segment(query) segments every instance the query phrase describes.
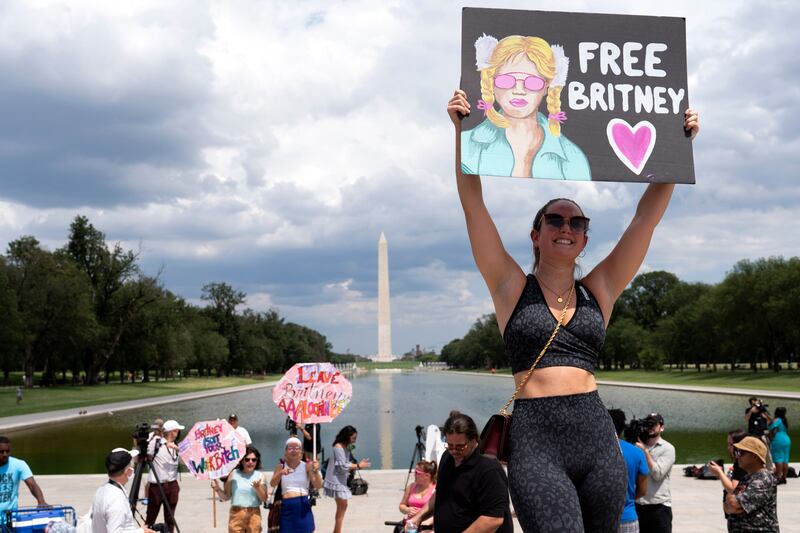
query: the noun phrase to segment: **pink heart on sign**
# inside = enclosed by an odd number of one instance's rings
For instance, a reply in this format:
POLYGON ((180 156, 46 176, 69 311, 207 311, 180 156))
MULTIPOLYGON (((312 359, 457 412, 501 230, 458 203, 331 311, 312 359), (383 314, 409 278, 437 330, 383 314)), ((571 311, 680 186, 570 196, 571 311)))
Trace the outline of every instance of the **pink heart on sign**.
POLYGON ((610 145, 621 162, 637 175, 641 173, 651 154, 656 140, 656 128, 648 121, 642 121, 631 127, 629 123, 622 119, 614 118, 607 124, 607 135, 610 145))

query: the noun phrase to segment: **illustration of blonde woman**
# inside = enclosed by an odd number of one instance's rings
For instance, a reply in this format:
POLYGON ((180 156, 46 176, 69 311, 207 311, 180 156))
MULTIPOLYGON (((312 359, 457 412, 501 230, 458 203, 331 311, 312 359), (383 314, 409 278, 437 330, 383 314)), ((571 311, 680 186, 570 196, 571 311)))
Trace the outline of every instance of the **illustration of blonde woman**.
POLYGON ((485 113, 485 120, 473 129, 462 132, 461 145, 462 149, 461 166, 464 174, 591 181, 591 172, 587 157, 580 148, 561 133, 562 123, 566 121, 566 113, 561 110, 561 92, 566 82, 569 63, 562 46, 551 45, 539 37, 511 35, 499 41, 493 37, 484 35, 475 42, 477 68, 480 72, 481 98, 476 106, 485 113), (547 115, 539 111, 542 101, 546 101, 547 115))

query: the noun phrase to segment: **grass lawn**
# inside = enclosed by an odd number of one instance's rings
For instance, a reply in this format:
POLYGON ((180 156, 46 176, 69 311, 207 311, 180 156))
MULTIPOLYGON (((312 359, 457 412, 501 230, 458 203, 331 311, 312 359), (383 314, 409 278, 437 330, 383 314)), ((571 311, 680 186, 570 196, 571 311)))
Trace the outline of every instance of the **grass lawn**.
POLYGON ((88 407, 94 405, 201 391, 235 386, 256 384, 267 380, 280 379, 276 376, 203 378, 196 378, 143 383, 126 384, 112 383, 107 385, 85 386, 60 386, 56 387, 27 389, 23 391, 23 402, 16 406, 15 387, 0 387, 0 416, 10 416, 73 408, 88 407))
POLYGON ((653 371, 632 370, 614 371, 598 371, 595 376, 599 380, 619 381, 675 385, 704 386, 724 388, 754 389, 793 392, 800 392, 800 372, 784 370, 778 373, 768 370, 761 370, 755 373, 749 370, 738 370, 732 373, 728 370, 718 370, 717 372, 689 370, 682 371, 675 370, 653 371))
MULTIPOLYGON (((800 392, 800 373, 796 370, 785 370, 779 373, 764 369, 760 370, 756 373, 742 369, 732 373, 728 370, 708 371, 704 369, 699 372, 695 370, 688 370, 682 371, 671 369, 659 371, 629 370, 607 371, 597 371, 595 375, 598 380, 616 381, 638 383, 649 383, 682 386, 705 386, 712 387, 780 391, 787 392, 800 392)), ((496 369, 498 374, 512 374, 509 368, 496 369)), ((472 370, 479 373, 489 373, 488 369, 472 370)))

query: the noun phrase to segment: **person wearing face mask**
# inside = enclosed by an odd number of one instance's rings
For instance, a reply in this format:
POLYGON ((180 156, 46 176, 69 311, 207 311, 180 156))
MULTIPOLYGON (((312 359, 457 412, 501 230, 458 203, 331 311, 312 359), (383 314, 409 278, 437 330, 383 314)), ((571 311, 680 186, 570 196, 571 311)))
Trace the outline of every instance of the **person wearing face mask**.
POLYGON ((156 533, 155 531, 146 527, 140 527, 135 521, 125 486, 134 473, 133 460, 138 454, 138 450, 127 450, 120 448, 116 448, 105 458, 105 465, 109 480, 97 490, 94 497, 91 510, 91 517, 92 533, 156 533))
POLYGON ((357 463, 352 461, 350 452, 354 449, 358 434, 355 427, 349 425, 342 428, 336 436, 332 448, 332 454, 329 461, 323 486, 325 495, 334 498, 336 503, 336 508, 334 533, 342 533, 344 519, 349 500, 353 494, 347 484, 347 479, 350 473, 360 469, 369 468, 371 465, 368 459, 363 459, 357 463))

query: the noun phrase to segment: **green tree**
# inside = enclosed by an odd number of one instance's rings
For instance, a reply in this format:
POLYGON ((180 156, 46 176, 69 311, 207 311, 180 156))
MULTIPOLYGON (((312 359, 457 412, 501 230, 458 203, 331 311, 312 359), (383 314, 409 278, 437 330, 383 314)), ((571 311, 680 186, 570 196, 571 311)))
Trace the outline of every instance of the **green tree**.
POLYGON ((71 223, 67 245, 58 252, 72 259, 86 275, 91 285, 93 306, 97 324, 96 335, 84 354, 83 363, 90 384, 96 383, 99 371, 113 365, 113 358, 120 341, 134 314, 154 301, 152 289, 157 283, 157 278, 147 278, 143 276, 138 265, 138 254, 124 250, 118 242, 110 250, 106 243, 104 233, 96 229, 86 217, 78 215, 71 223))
POLYGON ((613 321, 608 328, 605 341, 601 353, 601 360, 605 369, 610 369, 615 365, 619 368, 623 368, 627 365, 634 366, 639 364, 639 354, 647 342, 649 332, 629 317, 622 317, 613 321))
POLYGON ((615 307, 616 313, 619 317, 628 316, 645 329, 652 330, 660 319, 666 316, 670 310, 667 296, 679 283, 679 279, 674 274, 663 271, 653 271, 636 276, 629 287, 622 293, 615 307))
POLYGON ((11 370, 23 366, 20 357, 20 336, 21 325, 19 321, 17 297, 9 279, 9 269, 4 258, 0 256, 0 369, 3 373, 3 385, 9 385, 9 377, 11 370))
POLYGON ((17 297, 17 312, 21 326, 19 335, 21 347, 25 386, 33 386, 33 375, 37 362, 44 367, 48 376, 52 379, 53 361, 64 362, 74 350, 81 350, 92 336, 95 330, 94 316, 91 310, 89 282, 70 260, 42 249, 35 238, 26 236, 9 243, 7 254, 11 285, 17 297))
POLYGON ((215 321, 218 327, 218 333, 227 340, 229 356, 223 367, 218 368, 218 373, 225 371, 229 373, 236 369, 241 369, 243 365, 243 353, 240 340, 239 322, 236 313, 237 307, 245 303, 246 293, 233 289, 232 285, 222 282, 213 282, 203 286, 201 299, 207 301, 208 305, 205 309, 208 316, 215 321))

